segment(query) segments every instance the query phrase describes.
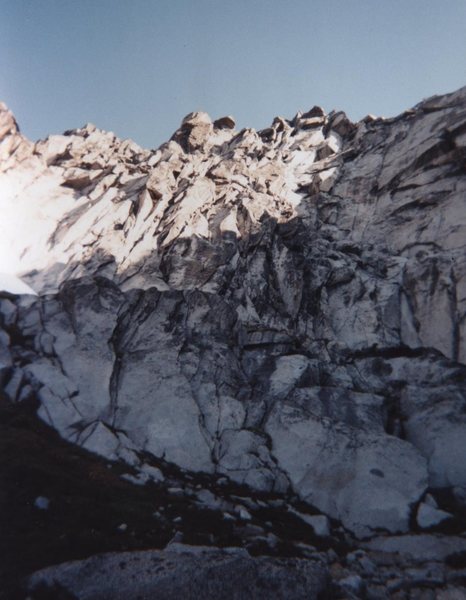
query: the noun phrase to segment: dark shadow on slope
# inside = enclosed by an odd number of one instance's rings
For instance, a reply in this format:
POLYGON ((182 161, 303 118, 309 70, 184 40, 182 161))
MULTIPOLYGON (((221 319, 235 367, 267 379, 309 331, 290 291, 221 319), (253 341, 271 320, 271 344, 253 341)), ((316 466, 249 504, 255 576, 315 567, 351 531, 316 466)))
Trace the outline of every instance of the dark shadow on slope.
MULTIPOLYGON (((35 405, 33 401, 14 404, 0 396, 0 531, 0 600, 24 600, 21 580, 32 572, 44 567, 105 552, 163 548, 172 539, 194 545, 247 547, 252 555, 303 556, 296 542, 311 544, 322 551, 332 547, 339 553, 347 552, 346 544, 337 538, 316 538, 312 529, 288 511, 284 502, 275 508, 250 510, 252 521, 225 520, 221 511, 208 509, 195 503, 195 498, 179 494, 178 490, 189 487, 194 491, 198 485, 233 501, 232 496, 239 502, 251 494, 246 487, 218 483, 213 477, 183 473, 173 465, 158 463, 167 478, 164 483, 139 486, 122 479, 121 475, 132 471, 128 465, 108 461, 60 438, 58 434, 35 416, 35 405), (281 539, 274 549, 264 543, 255 528, 264 528, 281 539), (49 500, 48 509, 40 509, 34 505, 38 496, 49 500), (273 525, 269 528, 264 524, 271 521, 273 525)), ((51 590, 43 590, 47 598, 63 598, 57 589, 57 596, 51 596, 51 590)), ((257 497, 267 500, 278 496, 258 493, 257 497)), ((297 509, 301 506, 290 500, 297 509)))

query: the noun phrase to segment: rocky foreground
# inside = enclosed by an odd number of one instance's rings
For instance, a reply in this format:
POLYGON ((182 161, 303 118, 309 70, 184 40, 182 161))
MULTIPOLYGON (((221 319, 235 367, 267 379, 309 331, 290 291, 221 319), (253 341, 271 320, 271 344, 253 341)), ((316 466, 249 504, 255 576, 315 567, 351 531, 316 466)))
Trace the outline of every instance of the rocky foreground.
POLYGON ((13 558, 3 570, 11 591, 21 579, 31 598, 197 598, 464 598, 466 590, 466 90, 428 99, 393 120, 371 117, 354 124, 341 112, 324 113, 318 106, 289 120, 277 117, 269 129, 236 131, 231 116, 212 121, 204 112, 188 115, 168 143, 151 152, 89 125, 33 144, 23 137, 6 106, 0 109, 0 280, 0 379, 6 436, 2 475, 7 492, 2 515, 14 551, 23 557, 30 531, 34 543, 12 578, 13 558), (40 553, 50 534, 55 550, 40 553), (81 536, 70 523, 77 514, 81 536), (75 505, 84 496, 87 513, 75 505), (99 518, 92 519, 93 497, 99 518))

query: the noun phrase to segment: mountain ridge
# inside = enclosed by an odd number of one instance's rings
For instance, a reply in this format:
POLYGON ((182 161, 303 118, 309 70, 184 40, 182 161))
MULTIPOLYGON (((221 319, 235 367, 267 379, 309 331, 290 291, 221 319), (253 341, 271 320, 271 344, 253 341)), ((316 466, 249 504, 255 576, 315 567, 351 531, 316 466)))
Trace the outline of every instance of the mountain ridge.
MULTIPOLYGON (((235 131, 231 116, 212 122, 206 113, 189 113, 171 139, 153 152, 88 125, 32 144, 23 138, 7 108, 0 109, 0 197, 4 266, 14 270, 39 296, 1 295, 2 385, 11 401, 39 400, 38 415, 66 439, 108 459, 123 461, 148 477, 151 462, 141 454, 173 463, 192 473, 206 472, 263 493, 293 494, 362 539, 422 529, 426 494, 450 494, 460 511, 466 499, 466 352, 466 87, 452 94, 431 97, 393 119, 368 117, 354 124, 341 111, 327 115, 318 106, 289 120, 277 117, 269 129, 235 131)), ((434 509, 433 521, 453 518, 441 506, 434 509)))

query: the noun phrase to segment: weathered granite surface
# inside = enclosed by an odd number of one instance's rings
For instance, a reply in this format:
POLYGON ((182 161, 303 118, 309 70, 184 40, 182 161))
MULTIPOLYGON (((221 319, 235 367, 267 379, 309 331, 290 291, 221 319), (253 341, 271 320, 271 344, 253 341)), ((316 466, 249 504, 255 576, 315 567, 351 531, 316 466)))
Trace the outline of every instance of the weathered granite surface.
POLYGON ((71 594, 78 600, 125 600, 132 598, 170 600, 196 600, 200 598, 207 600, 216 600, 223 598, 230 600, 255 600, 260 598, 316 600, 325 596, 330 589, 328 573, 325 566, 316 561, 292 558, 280 559, 269 557, 251 557, 246 551, 236 548, 216 549, 176 545, 164 551, 150 551, 127 553, 103 554, 86 560, 67 563, 35 573, 30 580, 30 591, 43 589, 44 593, 62 590, 71 594))
POLYGON ((224 475, 255 490, 285 492, 292 489, 298 496, 360 537, 409 531, 416 516, 427 514, 420 504, 428 490, 447 489, 466 506, 466 96, 465 87, 455 93, 428 99, 394 119, 367 118, 352 124, 342 111, 325 114, 318 106, 289 120, 278 117, 266 131, 236 130, 230 117, 212 122, 204 112, 188 115, 170 141, 152 152, 89 125, 33 144, 22 137, 5 105, 0 110, 0 270, 22 278, 38 295, 0 295, 0 383, 12 402, 38 396, 40 416, 67 439, 108 458, 143 468, 142 451, 191 471, 224 475))

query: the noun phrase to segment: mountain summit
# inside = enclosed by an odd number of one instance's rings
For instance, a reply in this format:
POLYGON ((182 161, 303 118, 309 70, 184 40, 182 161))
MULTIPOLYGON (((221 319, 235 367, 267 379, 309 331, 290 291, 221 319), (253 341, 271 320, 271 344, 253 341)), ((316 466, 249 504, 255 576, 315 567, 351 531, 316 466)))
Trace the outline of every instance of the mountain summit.
POLYGON ((424 500, 445 493, 459 510, 466 510, 466 90, 430 98, 391 120, 369 116, 355 124, 342 112, 325 113, 319 106, 288 120, 278 116, 267 130, 236 129, 232 116, 212 121, 206 113, 189 113, 169 142, 152 151, 90 125, 33 144, 23 137, 6 105, 0 105, 0 269, 25 287, 0 293, 1 379, 6 396, 13 402, 38 401, 38 416, 69 441, 113 461, 124 461, 145 481, 155 477, 155 462, 163 460, 192 474, 224 479, 252 491, 297 499, 361 540, 431 527, 452 515, 424 500))

